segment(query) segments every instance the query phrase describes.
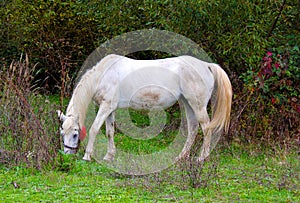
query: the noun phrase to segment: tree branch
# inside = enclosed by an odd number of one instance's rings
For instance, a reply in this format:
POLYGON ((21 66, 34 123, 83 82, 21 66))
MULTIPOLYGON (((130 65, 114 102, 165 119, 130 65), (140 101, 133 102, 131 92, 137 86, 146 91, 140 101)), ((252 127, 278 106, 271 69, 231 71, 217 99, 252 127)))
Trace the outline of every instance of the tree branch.
POLYGON ((267 38, 267 39, 271 36, 273 31, 275 28, 280 16, 281 15, 283 10, 286 3, 286 0, 283 0, 282 3, 282 5, 281 6, 278 14, 272 25, 272 26, 268 33, 267 38))

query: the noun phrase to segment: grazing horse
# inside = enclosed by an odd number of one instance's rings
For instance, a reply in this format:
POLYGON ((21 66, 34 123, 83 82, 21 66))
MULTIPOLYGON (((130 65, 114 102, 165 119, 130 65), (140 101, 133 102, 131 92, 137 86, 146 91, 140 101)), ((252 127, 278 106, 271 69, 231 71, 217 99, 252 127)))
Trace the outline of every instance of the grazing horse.
POLYGON ((203 144, 198 161, 202 161, 209 155, 213 137, 216 143, 223 131, 228 131, 229 126, 232 96, 232 89, 230 81, 224 70, 216 64, 205 62, 190 56, 182 56, 164 59, 150 60, 136 60, 121 56, 112 54, 105 57, 92 68, 83 75, 76 87, 67 108, 66 115, 59 111, 58 115, 62 122, 61 134, 63 137, 64 153, 76 153, 80 140, 83 140, 86 135, 84 123, 88 106, 92 100, 100 106, 95 119, 89 131, 89 138, 83 160, 91 160, 95 138, 104 122, 106 122, 106 132, 108 139, 107 153, 103 159, 109 161, 114 159, 116 148, 114 142, 114 123, 115 119, 114 112, 119 108, 147 109, 160 108, 168 108, 178 101, 184 106, 187 125, 187 140, 180 154, 178 155, 177 160, 189 155, 192 145, 194 142, 200 124, 204 135, 203 144), (211 100, 212 108, 212 116, 210 120, 207 110, 208 101, 211 100))

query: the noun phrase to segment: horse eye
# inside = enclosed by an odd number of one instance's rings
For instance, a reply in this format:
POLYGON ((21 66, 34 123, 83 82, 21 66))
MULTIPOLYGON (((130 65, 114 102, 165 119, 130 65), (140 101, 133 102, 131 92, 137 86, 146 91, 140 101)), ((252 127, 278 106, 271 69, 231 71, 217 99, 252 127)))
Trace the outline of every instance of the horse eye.
POLYGON ((73 139, 76 139, 77 138, 77 134, 73 134, 73 139))

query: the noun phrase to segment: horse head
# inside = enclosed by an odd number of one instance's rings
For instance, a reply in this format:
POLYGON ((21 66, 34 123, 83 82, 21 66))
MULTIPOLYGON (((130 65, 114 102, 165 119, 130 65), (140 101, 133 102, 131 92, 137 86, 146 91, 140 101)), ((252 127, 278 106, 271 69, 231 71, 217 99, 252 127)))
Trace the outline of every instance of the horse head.
POLYGON ((67 154, 72 154, 76 153, 79 147, 81 141, 85 138, 86 134, 86 130, 84 126, 81 128, 79 124, 79 120, 78 116, 67 116, 63 114, 60 110, 57 111, 58 115, 58 116, 62 123, 62 125, 60 129, 60 133, 63 139, 64 151, 67 154))

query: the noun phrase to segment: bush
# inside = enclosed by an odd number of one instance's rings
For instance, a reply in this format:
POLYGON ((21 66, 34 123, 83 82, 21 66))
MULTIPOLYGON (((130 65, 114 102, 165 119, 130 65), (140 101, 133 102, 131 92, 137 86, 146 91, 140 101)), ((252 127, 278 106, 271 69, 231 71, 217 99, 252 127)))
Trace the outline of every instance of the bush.
MULTIPOLYGON (((140 1, 136 0, 128 1, 119 0, 109 1, 92 0, 50 1, 39 0, 29 1, 14 0, 2 2, 0 9, 1 27, 0 51, 1 59, 1 77, 5 106, 11 101, 24 103, 24 97, 27 102, 26 111, 18 109, 16 103, 4 123, 10 122, 9 118, 18 121, 33 115, 30 111, 41 108, 38 103, 36 108, 31 102, 34 94, 29 94, 31 87, 18 93, 16 88, 5 81, 9 81, 6 74, 7 68, 12 61, 16 61, 20 52, 26 52, 36 65, 34 70, 29 69, 38 86, 45 87, 51 93, 71 93, 75 76, 81 65, 88 55, 97 47, 108 39, 130 31, 153 28, 172 31, 190 38, 198 44, 218 63, 225 69, 231 79, 234 89, 234 99, 231 132, 227 139, 235 139, 236 135, 247 142, 278 140, 282 143, 288 141, 295 140, 299 134, 299 36, 300 32, 299 9, 299 2, 294 0, 274 1, 268 1, 258 0, 254 2, 241 0, 201 1, 197 0, 181 1, 154 1, 150 0, 140 1), (4 94, 8 90, 12 92, 15 97, 4 94), (14 116, 13 111, 20 112, 14 116), (14 97, 20 99, 15 101, 14 97), (23 116, 16 117, 19 114, 23 116)), ((43 112, 35 112, 36 116, 45 120, 43 112)), ((53 129, 46 132, 41 131, 42 135, 57 131, 53 129)), ((8 130, 9 134, 14 134, 6 125, 2 130, 8 130)), ((33 131, 39 131, 30 124, 33 131)), ((19 123, 19 133, 23 132, 19 123)), ((148 54, 140 54, 136 56, 144 56, 148 54)), ((41 127, 43 123, 36 125, 41 127)))
POLYGON ((250 69, 240 77, 244 80, 245 85, 242 91, 236 98, 234 106, 235 110, 234 120, 232 128, 234 132, 239 134, 244 141, 252 143, 260 140, 262 144, 275 147, 279 146, 288 149, 293 145, 297 146, 299 141, 297 140, 300 134, 299 128, 300 122, 299 116, 300 112, 300 107, 299 103, 300 99, 300 73, 299 69, 300 59, 298 45, 287 49, 278 48, 270 49, 262 59, 259 67, 255 69, 250 69))
POLYGON ((46 98, 37 94, 38 88, 32 84, 33 78, 32 72, 35 69, 29 65, 28 57, 24 60, 21 58, 19 62, 12 62, 11 65, 0 72, 1 79, 0 86, 0 107, 1 105, 0 114, 0 131, 2 132, 0 138, 0 163, 10 165, 19 165, 24 164, 27 166, 39 169, 45 166, 51 166, 57 153, 60 148, 60 140, 58 134, 58 121, 54 110, 56 109, 55 105, 51 104, 46 98))
POLYGON ((3 37, 1 41, 3 58, 10 63, 13 53, 18 55, 20 51, 26 51, 34 62, 39 62, 37 67, 38 77, 41 81, 41 85, 47 86, 52 90, 60 84, 60 78, 62 67, 66 70, 69 81, 75 78, 75 74, 82 63, 91 52, 102 43, 115 36, 134 30, 156 28, 175 32, 183 35, 195 41, 232 75, 235 74, 239 75, 247 71, 248 67, 257 67, 260 61, 260 57, 268 47, 278 47, 290 41, 296 41, 300 31, 294 28, 299 25, 297 9, 297 2, 291 0, 287 1, 276 1, 272 2, 259 0, 255 3, 251 2, 226 0, 218 1, 198 1, 194 0, 186 1, 127 1, 117 0, 112 2, 104 1, 87 1, 83 0, 61 1, 48 1, 38 0, 27 2, 17 0, 3 4, 1 8, 2 31, 3 37))
MULTIPOLYGON (((256 70, 252 70, 248 71, 248 75, 250 73, 251 82, 246 80, 245 81, 246 84, 254 83, 252 86, 267 100, 271 101, 272 105, 288 105, 294 108, 294 110, 300 112, 300 106, 297 106, 297 101, 300 94, 300 73, 298 65, 300 64, 299 47, 295 46, 286 50, 273 49, 272 51, 267 52, 266 56, 262 60, 261 66, 256 70)), ((247 79, 247 76, 243 77, 247 79)))

